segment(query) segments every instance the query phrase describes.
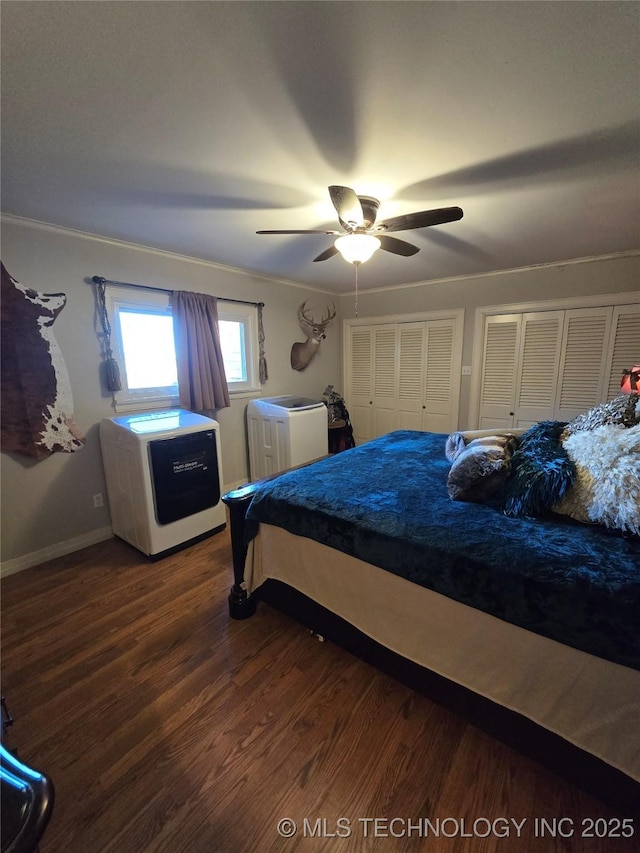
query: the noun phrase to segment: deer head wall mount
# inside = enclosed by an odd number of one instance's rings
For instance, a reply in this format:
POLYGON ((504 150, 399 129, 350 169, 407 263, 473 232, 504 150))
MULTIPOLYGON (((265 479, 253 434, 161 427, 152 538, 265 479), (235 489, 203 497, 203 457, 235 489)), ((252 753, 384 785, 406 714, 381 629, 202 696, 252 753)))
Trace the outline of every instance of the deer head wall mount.
POLYGON ((306 341, 294 343, 291 350, 291 366, 294 370, 301 371, 306 368, 318 350, 321 341, 326 337, 325 329, 336 316, 335 304, 327 310, 327 315, 320 321, 315 321, 305 310, 306 300, 298 307, 298 319, 301 326, 307 335, 306 341))

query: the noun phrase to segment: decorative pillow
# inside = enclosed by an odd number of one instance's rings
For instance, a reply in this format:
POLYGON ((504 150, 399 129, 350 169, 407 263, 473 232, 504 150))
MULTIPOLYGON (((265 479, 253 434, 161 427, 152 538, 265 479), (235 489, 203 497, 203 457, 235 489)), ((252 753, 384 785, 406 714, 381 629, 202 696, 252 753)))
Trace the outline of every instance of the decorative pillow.
POLYGON ((521 438, 512 460, 512 473, 505 488, 504 514, 510 517, 536 517, 547 512, 557 503, 572 484, 575 476, 575 467, 560 441, 560 436, 565 426, 565 422, 555 421, 542 421, 531 427, 521 438))
POLYGON ((450 470, 447 481, 447 490, 452 500, 476 502, 484 501, 496 493, 506 481, 511 469, 511 459, 516 443, 515 437, 507 435, 481 437, 470 441, 456 457, 450 470))
POLYGON ((445 455, 448 460, 453 462, 458 455, 465 450, 466 446, 476 439, 483 438, 488 438, 492 441, 498 438, 504 437, 513 439, 516 444, 518 437, 527 431, 522 428, 515 428, 508 430, 497 430, 486 429, 459 431, 451 434, 447 437, 445 447, 445 455))
POLYGON ((564 440, 564 446, 576 469, 576 481, 560 502, 553 507, 554 511, 571 517, 580 521, 603 524, 607 527, 640 535, 640 424, 626 429, 620 425, 604 425, 589 431, 580 431, 564 440))
POLYGON ((445 446, 445 456, 449 461, 453 462, 460 453, 463 452, 466 447, 466 442, 463 433, 459 432, 456 432, 449 435, 447 438, 445 446))
POLYGON ((570 421, 566 426, 562 437, 563 441, 568 436, 584 430, 592 430, 602 425, 615 424, 630 427, 640 422, 640 395, 636 392, 622 394, 608 402, 594 407, 570 421))

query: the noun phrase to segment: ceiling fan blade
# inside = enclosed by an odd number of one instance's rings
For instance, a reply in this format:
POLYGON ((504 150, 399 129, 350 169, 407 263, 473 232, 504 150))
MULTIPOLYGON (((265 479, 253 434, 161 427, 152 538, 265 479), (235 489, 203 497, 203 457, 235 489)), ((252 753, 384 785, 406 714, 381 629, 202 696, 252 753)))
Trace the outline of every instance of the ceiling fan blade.
POLYGON ((315 234, 338 235, 343 233, 339 231, 318 229, 314 230, 305 229, 301 230, 261 230, 256 232, 256 234, 315 234))
POLYGON ((330 246, 330 247, 315 258, 314 257, 314 262, 324 261, 332 257, 338 253, 338 249, 334 246, 330 246))
POLYGON ((463 212, 461 208, 457 207, 450 207, 417 212, 402 216, 394 217, 378 224, 375 228, 385 232, 407 230, 442 224, 459 220, 463 217, 463 212))
POLYGON ((419 248, 405 241, 381 234, 376 236, 380 241, 380 248, 391 253, 408 257, 416 254, 419 250, 419 248))
POLYGON ((341 223, 346 227, 350 228, 362 226, 364 223, 364 215, 361 203, 355 192, 351 188, 333 185, 328 188, 332 202, 338 214, 341 223))

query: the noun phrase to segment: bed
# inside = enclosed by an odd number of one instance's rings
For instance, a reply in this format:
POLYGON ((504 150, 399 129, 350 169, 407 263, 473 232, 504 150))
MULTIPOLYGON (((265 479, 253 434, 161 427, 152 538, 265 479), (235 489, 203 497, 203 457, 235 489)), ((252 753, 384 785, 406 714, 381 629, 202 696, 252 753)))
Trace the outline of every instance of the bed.
POLYGON ((446 482, 452 464, 445 455, 447 435, 400 430, 340 454, 230 492, 223 498, 230 511, 235 580, 229 596, 230 614, 237 619, 250 616, 261 599, 451 709, 627 814, 640 804, 640 544, 637 538, 554 515, 534 519, 506 517, 496 501, 477 503, 450 500, 446 482))

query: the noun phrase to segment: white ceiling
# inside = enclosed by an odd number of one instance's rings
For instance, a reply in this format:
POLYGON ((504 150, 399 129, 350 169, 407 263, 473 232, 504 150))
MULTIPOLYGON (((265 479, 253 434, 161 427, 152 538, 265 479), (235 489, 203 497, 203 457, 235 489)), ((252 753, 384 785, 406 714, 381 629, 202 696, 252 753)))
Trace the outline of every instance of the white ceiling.
POLYGON ((20 2, 4 0, 2 7, 2 207, 8 213, 192 256, 340 293, 353 290, 353 270, 339 255, 323 263, 311 262, 333 239, 326 235, 256 236, 258 229, 338 227, 327 185, 342 184, 381 199, 379 220, 419 210, 458 205, 465 211, 462 221, 394 235, 421 248, 410 259, 379 251, 360 271, 361 290, 637 249, 640 245, 640 3, 634 2, 20 2))

